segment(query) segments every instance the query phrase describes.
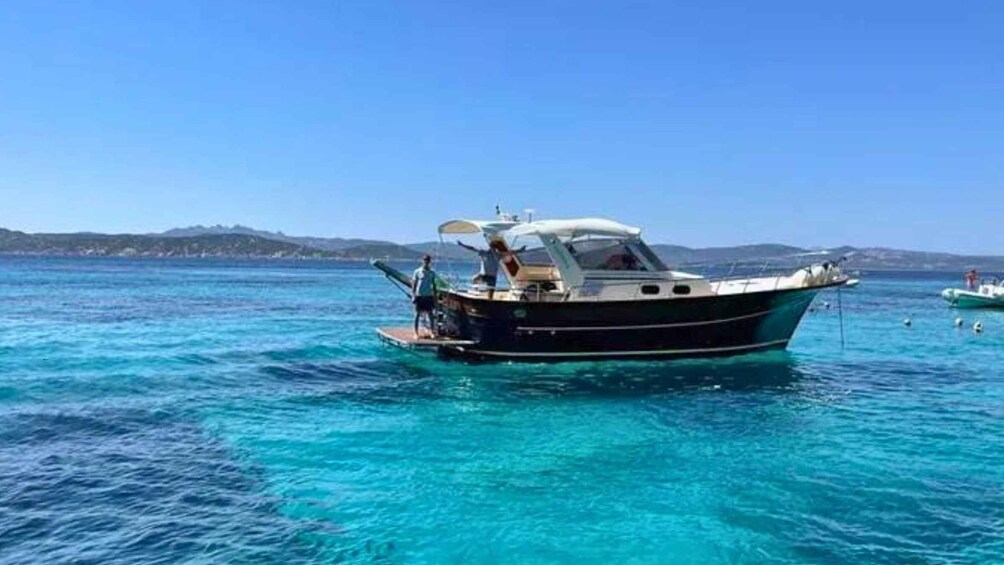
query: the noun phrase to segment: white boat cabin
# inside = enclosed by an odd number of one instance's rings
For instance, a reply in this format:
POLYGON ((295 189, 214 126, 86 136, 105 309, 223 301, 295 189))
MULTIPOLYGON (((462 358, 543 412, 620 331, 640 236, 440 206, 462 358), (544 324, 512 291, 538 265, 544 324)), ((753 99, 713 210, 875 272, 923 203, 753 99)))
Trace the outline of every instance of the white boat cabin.
MULTIPOLYGON (((585 218, 545 220, 528 222, 453 220, 439 226, 440 237, 480 234, 502 258, 500 273, 508 282, 508 288, 501 287, 494 292, 493 300, 568 301, 661 300, 676 298, 732 294, 814 286, 835 280, 840 274, 836 266, 822 265, 801 269, 790 275, 724 280, 711 280, 696 274, 671 270, 641 238, 641 229, 605 219, 585 218)), ((453 291, 476 298, 487 297, 486 289, 475 287, 453 291)))

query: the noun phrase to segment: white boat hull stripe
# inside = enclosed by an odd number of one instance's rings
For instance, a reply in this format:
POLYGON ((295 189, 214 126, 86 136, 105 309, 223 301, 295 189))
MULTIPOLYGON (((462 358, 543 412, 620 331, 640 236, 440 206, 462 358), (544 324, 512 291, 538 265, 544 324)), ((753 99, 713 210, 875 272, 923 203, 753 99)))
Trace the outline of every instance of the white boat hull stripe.
POLYGON ((678 355, 719 352, 735 352, 786 345, 789 340, 785 339, 747 345, 712 348, 679 349, 671 350, 647 350, 613 351, 565 352, 512 352, 479 350, 460 347, 455 349, 467 354, 503 357, 598 357, 662 355, 678 355))

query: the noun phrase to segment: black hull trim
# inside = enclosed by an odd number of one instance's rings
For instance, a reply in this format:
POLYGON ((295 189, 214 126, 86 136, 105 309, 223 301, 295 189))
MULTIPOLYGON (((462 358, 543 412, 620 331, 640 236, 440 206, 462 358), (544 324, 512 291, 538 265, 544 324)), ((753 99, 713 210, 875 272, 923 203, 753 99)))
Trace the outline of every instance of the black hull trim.
POLYGON ((472 341, 472 345, 440 348, 443 355, 490 360, 548 361, 562 360, 653 359, 726 356, 786 347, 808 307, 822 287, 732 295, 609 303, 568 302, 564 303, 491 301, 446 292, 439 305, 455 332, 450 337, 472 341))

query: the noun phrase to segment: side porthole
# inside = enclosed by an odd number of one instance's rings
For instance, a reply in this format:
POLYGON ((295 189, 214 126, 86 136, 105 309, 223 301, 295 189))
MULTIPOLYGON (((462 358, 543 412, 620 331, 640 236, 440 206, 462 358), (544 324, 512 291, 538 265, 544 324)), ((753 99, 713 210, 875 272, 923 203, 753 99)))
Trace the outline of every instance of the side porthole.
POLYGON ((674 295, 688 295, 691 291, 691 287, 688 285, 675 285, 672 290, 674 295))
POLYGON ((644 295, 654 295, 659 294, 661 288, 657 285, 641 285, 641 293, 644 295))

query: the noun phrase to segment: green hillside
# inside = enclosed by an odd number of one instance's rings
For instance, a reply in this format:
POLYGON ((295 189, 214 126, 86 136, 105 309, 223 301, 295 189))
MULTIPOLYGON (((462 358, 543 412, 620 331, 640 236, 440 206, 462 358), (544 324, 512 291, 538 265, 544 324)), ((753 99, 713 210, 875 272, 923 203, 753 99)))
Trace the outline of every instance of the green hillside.
POLYGON ((30 234, 0 228, 0 253, 43 255, 151 257, 238 257, 305 258, 338 258, 337 254, 294 244, 267 239, 253 235, 225 234, 188 237, 169 237, 123 234, 114 235, 96 234, 30 234))

